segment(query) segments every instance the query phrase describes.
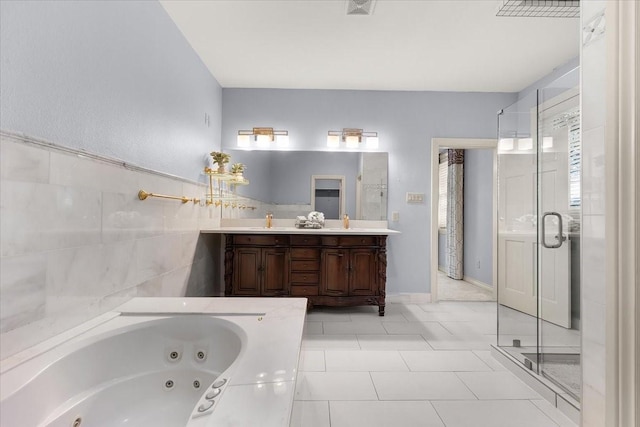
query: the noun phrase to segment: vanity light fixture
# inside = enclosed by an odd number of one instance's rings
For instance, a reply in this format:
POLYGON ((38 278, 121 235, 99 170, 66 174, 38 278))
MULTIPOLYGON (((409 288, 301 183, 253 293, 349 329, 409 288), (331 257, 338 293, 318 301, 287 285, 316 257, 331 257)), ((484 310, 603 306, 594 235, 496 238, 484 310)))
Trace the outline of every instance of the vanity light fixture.
POLYGON ((241 148, 247 148, 251 147, 251 136, 255 142, 257 147, 261 148, 265 148, 269 147, 269 144, 275 141, 278 148, 288 147, 289 143, 288 131, 284 130, 275 130, 270 127, 255 127, 251 130, 239 130, 237 137, 237 146, 241 148))
POLYGON ((379 141, 377 132, 365 132, 361 129, 353 128, 345 128, 340 131, 328 131, 327 142, 327 146, 331 148, 339 148, 341 142, 345 144, 346 148, 358 148, 364 139, 366 148, 373 149, 378 149, 379 141))

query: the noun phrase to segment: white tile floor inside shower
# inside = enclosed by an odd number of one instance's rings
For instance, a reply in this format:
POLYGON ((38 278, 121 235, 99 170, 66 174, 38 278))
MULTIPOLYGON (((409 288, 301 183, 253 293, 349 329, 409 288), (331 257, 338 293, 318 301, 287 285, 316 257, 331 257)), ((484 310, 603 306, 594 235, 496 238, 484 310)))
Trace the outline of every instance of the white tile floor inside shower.
POLYGON ((414 427, 576 427, 571 421, 491 357, 488 347, 496 341, 496 302, 441 302, 423 305, 387 303, 385 317, 377 317, 377 307, 318 308, 307 315, 303 340, 291 427, 414 427))

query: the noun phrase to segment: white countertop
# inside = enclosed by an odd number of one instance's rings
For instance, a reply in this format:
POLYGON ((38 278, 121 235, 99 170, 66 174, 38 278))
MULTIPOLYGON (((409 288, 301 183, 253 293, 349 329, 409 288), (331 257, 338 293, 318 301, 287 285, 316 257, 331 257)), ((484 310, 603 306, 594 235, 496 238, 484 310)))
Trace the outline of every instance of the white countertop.
POLYGON ((220 228, 200 229, 201 233, 222 234, 308 234, 331 235, 385 235, 400 234, 399 231, 388 229, 386 221, 373 221, 351 220, 349 229, 343 228, 341 220, 326 220, 324 228, 318 229, 302 228, 296 228, 294 225, 295 221, 286 219, 274 219, 272 228, 266 228, 264 219, 222 219, 220 228))
POLYGON ((292 227, 274 227, 270 228, 262 227, 223 227, 215 229, 202 229, 200 233, 227 234, 305 234, 310 235, 314 234, 327 235, 383 235, 400 234, 400 232, 384 228, 351 228, 347 229, 341 228, 303 229, 292 227))

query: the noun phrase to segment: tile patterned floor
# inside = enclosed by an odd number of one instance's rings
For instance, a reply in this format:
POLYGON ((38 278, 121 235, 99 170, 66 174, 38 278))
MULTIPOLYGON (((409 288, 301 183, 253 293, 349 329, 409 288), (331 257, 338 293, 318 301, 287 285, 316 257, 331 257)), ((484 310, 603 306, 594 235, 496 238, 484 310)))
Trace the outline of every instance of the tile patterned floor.
POLYGON ((464 280, 456 280, 449 277, 441 271, 437 271, 438 295, 438 299, 443 301, 447 300, 458 301, 493 301, 495 300, 491 291, 469 283, 464 280))
POLYGON ((385 317, 378 317, 376 307, 317 308, 307 316, 302 346, 291 427, 418 427, 576 427, 573 423, 491 357, 488 346, 496 341, 496 305, 488 302, 440 302, 435 304, 414 305, 408 304, 387 304, 385 317))

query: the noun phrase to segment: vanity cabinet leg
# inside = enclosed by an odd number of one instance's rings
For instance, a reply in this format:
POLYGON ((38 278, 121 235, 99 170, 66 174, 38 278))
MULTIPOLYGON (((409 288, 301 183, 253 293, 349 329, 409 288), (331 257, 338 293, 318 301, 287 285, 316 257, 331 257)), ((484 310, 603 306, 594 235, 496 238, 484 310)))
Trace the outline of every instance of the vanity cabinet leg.
POLYGON ((385 306, 384 304, 380 304, 379 307, 379 316, 384 316, 385 312, 385 306))

